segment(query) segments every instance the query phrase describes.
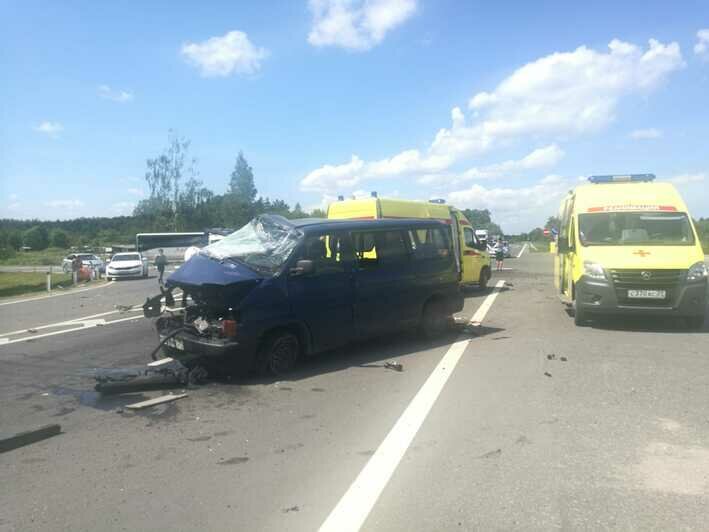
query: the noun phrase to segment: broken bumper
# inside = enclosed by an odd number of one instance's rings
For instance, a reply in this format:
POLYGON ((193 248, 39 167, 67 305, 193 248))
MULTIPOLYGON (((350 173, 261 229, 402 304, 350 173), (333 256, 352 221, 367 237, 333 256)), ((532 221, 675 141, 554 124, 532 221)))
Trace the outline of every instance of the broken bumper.
MULTIPOLYGON (((246 369, 250 368, 253 364, 253 350, 238 339, 226 338, 213 338, 201 337, 184 330, 167 340, 163 348, 169 356, 182 362, 197 362, 202 364, 217 363, 227 363, 231 366, 246 369)), ((160 333, 160 341, 164 340, 172 331, 163 329, 160 333)))

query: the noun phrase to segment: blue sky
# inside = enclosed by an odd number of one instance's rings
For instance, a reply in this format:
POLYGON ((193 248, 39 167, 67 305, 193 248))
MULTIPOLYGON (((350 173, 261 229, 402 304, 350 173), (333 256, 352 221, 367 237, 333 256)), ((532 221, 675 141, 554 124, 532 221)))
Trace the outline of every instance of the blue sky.
POLYGON ((279 2, 27 2, 2 3, 1 101, 0 217, 51 219, 128 213, 144 193, 145 159, 162 151, 170 128, 191 139, 201 178, 215 193, 224 191, 237 153, 241 148, 254 169, 259 194, 313 208, 336 196, 369 193, 420 199, 443 197, 459 207, 489 208, 506 231, 522 231, 543 223, 557 208, 559 197, 583 176, 596 173, 652 172, 680 187, 694 216, 709 216, 709 6, 704 2, 597 2, 591 3, 545 2, 543 9, 530 3, 412 0, 286 0, 279 2))

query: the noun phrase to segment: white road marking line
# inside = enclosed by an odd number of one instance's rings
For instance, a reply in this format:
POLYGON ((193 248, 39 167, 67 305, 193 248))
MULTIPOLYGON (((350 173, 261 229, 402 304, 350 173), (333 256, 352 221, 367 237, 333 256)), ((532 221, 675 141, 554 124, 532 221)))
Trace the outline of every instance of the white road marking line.
POLYGON ((59 292, 54 294, 31 298, 26 299, 1 302, 0 305, 1 306, 34 301, 52 298, 67 295, 80 293, 91 290, 101 288, 105 288, 115 283, 115 281, 111 281, 102 285, 85 288, 78 289, 74 289, 64 292, 59 292))
POLYGON ((82 323, 82 326, 41 334, 37 334, 12 340, 8 340, 4 342, 0 342, 0 345, 7 345, 15 343, 38 339, 56 335, 65 334, 72 332, 89 329, 98 326, 108 326, 116 323, 120 323, 125 321, 143 319, 143 316, 131 316, 131 317, 108 321, 100 320, 91 320, 84 325, 81 321, 76 323, 82 323), (102 321, 104 323, 97 323, 102 321))
POLYGON ((530 246, 536 251, 538 251, 538 249, 534 244, 530 243, 530 246))
POLYGON ((517 258, 520 258, 526 249, 527 247, 527 243, 525 243, 519 253, 518 252, 517 258))
MULTIPOLYGON (((370 512, 404 455, 427 416, 467 347, 471 340, 462 338, 453 343, 420 389, 347 491, 320 527, 320 532, 354 532, 360 530, 370 512)), ((504 280, 499 280, 492 293, 488 295, 471 320, 482 321, 504 284, 504 280)))

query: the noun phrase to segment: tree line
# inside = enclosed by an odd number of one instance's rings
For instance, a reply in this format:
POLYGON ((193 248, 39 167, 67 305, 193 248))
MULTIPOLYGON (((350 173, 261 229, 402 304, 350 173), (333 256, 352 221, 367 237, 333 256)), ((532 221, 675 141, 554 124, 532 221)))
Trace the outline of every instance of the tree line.
POLYGON ((65 249, 74 246, 100 247, 132 243, 137 232, 201 231, 210 228, 240 228, 256 215, 267 213, 277 214, 290 218, 327 217, 321 209, 306 213, 297 202, 293 207, 282 200, 259 196, 252 169, 242 152, 238 153, 224 193, 219 195, 207 188, 199 178, 197 160, 189 155, 190 141, 170 131, 167 146, 158 156, 146 160, 145 184, 150 195, 137 204, 131 216, 97 217, 50 221, 0 219, 0 260, 23 248, 42 250, 53 247, 65 249))

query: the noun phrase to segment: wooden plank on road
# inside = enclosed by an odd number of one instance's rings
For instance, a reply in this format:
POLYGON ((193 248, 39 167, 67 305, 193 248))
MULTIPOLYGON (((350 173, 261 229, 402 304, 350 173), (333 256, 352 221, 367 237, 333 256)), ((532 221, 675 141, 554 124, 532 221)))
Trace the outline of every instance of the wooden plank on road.
POLYGON ((170 402, 187 397, 189 394, 167 394, 159 397, 128 405, 125 407, 132 410, 137 410, 154 406, 161 404, 170 402))
POLYGON ((32 430, 26 431, 9 436, 0 438, 0 453, 8 451, 43 440, 61 433, 61 427, 57 424, 49 424, 32 430))

